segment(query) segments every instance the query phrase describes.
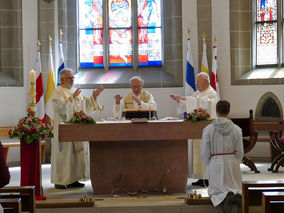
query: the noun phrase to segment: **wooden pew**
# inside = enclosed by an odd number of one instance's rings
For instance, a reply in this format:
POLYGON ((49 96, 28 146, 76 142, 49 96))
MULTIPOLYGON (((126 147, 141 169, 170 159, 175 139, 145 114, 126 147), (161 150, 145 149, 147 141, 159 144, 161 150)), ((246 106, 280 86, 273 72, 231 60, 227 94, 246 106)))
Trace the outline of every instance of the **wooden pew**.
POLYGON ((273 191, 284 191, 284 181, 243 181, 242 186, 243 195, 243 199, 244 213, 249 213, 249 206, 262 206, 262 192, 273 191))
POLYGON ((15 198, 11 199, 0 199, 0 204, 2 205, 4 212, 5 213, 20 213, 22 212, 21 199, 22 198, 15 198))
MULTIPOLYGON (((8 153, 10 148, 13 147, 20 147, 20 141, 16 141, 18 142, 2 142, 2 144, 4 148, 4 156, 6 160, 7 163, 8 161, 8 153)), ((0 136, 9 136, 8 133, 9 129, 13 128, 15 126, 0 126, 0 136)), ((45 162, 44 161, 45 154, 46 148, 46 143, 45 141, 41 141, 41 163, 45 162)))
POLYGON ((21 198, 22 205, 22 209, 23 211, 27 211, 31 213, 35 213, 36 212, 35 203, 35 187, 33 186, 23 186, 19 187, 15 186, 10 186, 12 187, 4 187, 0 189, 0 199, 10 199, 21 198))
POLYGON ((263 192, 262 195, 262 206, 264 210, 264 213, 268 213, 272 212, 283 213, 284 211, 284 191, 273 191, 271 192, 263 192))

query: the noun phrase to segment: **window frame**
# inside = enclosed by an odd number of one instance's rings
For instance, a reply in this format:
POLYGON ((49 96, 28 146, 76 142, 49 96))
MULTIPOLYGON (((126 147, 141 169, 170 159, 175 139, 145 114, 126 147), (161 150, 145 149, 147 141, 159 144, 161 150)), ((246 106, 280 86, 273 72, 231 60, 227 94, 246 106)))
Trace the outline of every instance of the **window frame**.
POLYGON ((283 29, 284 20, 283 11, 283 0, 277 0, 277 20, 275 21, 257 21, 257 0, 254 0, 253 8, 252 13, 253 11, 253 31, 252 35, 253 35, 252 41, 253 45, 253 67, 254 69, 265 68, 272 68, 279 67, 279 68, 284 66, 283 61, 284 63, 283 54, 283 38, 284 34, 283 29), (263 23, 276 23, 277 25, 277 63, 275 64, 269 64, 257 65, 257 25, 263 23))
MULTIPOLYGON (((138 25, 137 0, 131 0, 131 10, 132 16, 131 20, 132 40, 132 66, 120 66, 116 67, 114 66, 110 67, 109 52, 109 30, 110 30, 108 14, 109 14, 109 0, 102 0, 103 12, 103 67, 80 67, 80 30, 87 30, 85 29, 80 29, 79 24, 79 1, 77 1, 77 34, 78 38, 77 51, 77 58, 78 70, 91 70, 107 72, 111 70, 122 71, 130 71, 139 72, 139 69, 147 68, 153 70, 161 69, 164 65, 164 29, 163 16, 164 18, 163 9, 163 0, 160 1, 161 21, 161 27, 156 27, 161 29, 161 57, 162 65, 150 66, 139 66, 138 59, 139 55, 138 50, 138 32, 139 28, 138 25)), ((153 27, 145 27, 148 28, 155 28, 153 27)), ((98 29, 96 28, 88 28, 91 29, 98 29)))

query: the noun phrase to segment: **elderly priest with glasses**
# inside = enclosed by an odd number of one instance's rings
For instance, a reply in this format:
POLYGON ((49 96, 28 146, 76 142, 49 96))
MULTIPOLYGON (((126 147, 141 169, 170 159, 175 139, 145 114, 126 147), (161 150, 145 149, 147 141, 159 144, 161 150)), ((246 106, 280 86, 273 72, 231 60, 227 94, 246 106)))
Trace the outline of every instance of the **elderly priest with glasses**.
POLYGON ((82 110, 88 113, 92 113, 98 109, 98 105, 97 98, 103 90, 103 88, 95 89, 89 99, 81 94, 81 88, 73 88, 74 78, 73 73, 71 69, 65 68, 60 72, 60 80, 61 84, 54 91, 52 97, 54 112, 54 139, 52 139, 51 158, 51 182, 55 184, 55 189, 64 189, 78 187, 84 187, 83 183, 77 182, 80 180, 84 180, 89 179, 89 159, 88 144, 81 142, 76 142, 60 143, 58 140, 58 125, 63 122, 69 121, 71 118, 73 113, 82 110))
POLYGON ((144 83, 143 79, 142 79, 138 76, 134 76, 129 80, 132 91, 123 97, 122 98, 119 94, 115 95, 115 103, 113 109, 114 116, 118 119, 122 119, 120 118, 123 117, 123 112, 131 110, 134 111, 156 111, 157 109, 157 105, 154 99, 153 95, 143 89, 144 83))

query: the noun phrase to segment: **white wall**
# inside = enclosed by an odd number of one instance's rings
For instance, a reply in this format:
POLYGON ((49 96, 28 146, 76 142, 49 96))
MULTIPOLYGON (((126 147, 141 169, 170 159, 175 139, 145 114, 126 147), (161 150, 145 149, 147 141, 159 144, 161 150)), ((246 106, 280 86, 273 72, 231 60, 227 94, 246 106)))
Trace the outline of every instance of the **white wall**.
MULTIPOLYGON (((22 6, 23 4, 23 56, 24 78, 24 87, 0 87, 0 125, 15 125, 21 117, 22 118, 26 113, 26 110, 29 102, 28 93, 29 87, 28 83, 29 71, 34 67, 36 56, 36 52, 37 32, 37 13, 37 0, 30 0, 28 1, 23 1, 22 6)), ((18 148, 12 148, 9 154, 9 161, 19 161, 19 156, 20 156, 18 148)))
MULTIPOLYGON (((230 81, 231 77, 230 72, 230 53, 229 12, 229 0, 212 0, 212 36, 218 38, 218 70, 221 98, 229 100, 232 104, 231 113, 232 116, 247 116, 249 109, 255 109, 257 103, 260 97, 265 93, 269 91, 273 92, 280 100, 283 106, 284 102, 283 90, 284 85, 244 86, 232 86, 230 81)), ((37 34, 37 0, 30 0, 28 1, 23 1, 23 38, 24 60, 24 87, 15 88, 11 87, 1 87, 0 90, 0 125, 15 125, 19 119, 25 115, 28 102, 28 71, 35 66, 37 34)), ((184 62, 186 59, 186 31, 188 27, 191 29, 191 40, 195 70, 196 74, 199 70, 197 67, 198 63, 198 56, 197 13, 197 0, 183 0, 183 24, 184 62)), ((172 93, 184 95, 184 88, 149 88, 148 90, 153 94, 158 104, 158 111, 159 117, 172 116, 176 116, 176 105, 168 96, 172 93)), ((100 97, 100 102, 105 106, 104 115, 105 118, 112 116, 112 106, 114 102, 113 96, 117 93, 123 95, 130 89, 106 89, 100 97)), ((12 150, 9 160, 18 155, 12 150)), ((83 94, 91 94, 91 90, 83 90, 83 94)), ((207 49, 210 50, 209 46, 207 49)))

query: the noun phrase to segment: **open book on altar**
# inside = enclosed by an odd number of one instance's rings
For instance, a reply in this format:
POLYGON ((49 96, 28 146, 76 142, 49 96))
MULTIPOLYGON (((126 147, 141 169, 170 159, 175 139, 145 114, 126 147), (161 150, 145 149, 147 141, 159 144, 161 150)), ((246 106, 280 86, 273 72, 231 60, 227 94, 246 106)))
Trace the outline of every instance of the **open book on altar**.
POLYGON ((191 96, 187 97, 186 98, 186 112, 189 113, 193 111, 194 109, 199 108, 207 109, 208 113, 210 113, 211 115, 212 111, 216 108, 212 105, 214 104, 212 100, 208 99, 207 97, 199 98, 194 97, 191 96))
POLYGON ((122 117, 125 117, 126 119, 141 118, 145 118, 150 119, 148 118, 153 119, 151 118, 156 117, 156 111, 148 110, 129 110, 122 112, 122 117))

